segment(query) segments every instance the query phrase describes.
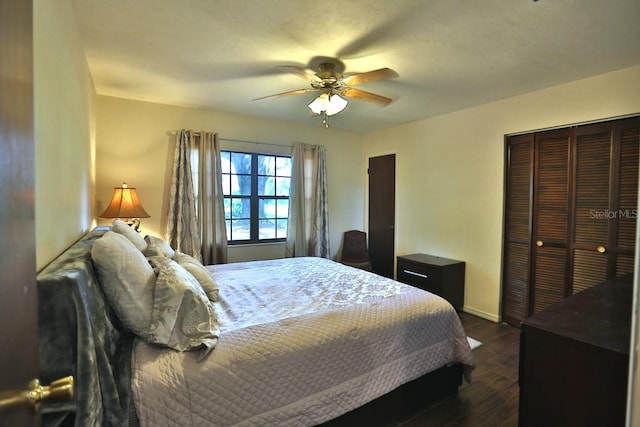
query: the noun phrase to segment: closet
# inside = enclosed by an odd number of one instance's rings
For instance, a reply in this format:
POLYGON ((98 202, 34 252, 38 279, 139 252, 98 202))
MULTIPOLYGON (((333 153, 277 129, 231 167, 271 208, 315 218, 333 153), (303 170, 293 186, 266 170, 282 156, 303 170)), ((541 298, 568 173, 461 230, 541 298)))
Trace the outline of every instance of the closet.
POLYGON ((629 118, 510 136, 506 137, 505 214, 503 252, 502 317, 505 322, 519 327, 522 320, 579 291, 610 278, 620 277, 633 271, 637 209, 639 149, 640 143, 640 116, 629 118))

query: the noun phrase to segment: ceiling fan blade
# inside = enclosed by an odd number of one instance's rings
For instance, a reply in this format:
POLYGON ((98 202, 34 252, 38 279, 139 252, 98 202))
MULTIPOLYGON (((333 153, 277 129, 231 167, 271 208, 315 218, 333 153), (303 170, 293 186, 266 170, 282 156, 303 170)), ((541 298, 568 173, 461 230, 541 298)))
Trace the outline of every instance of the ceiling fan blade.
POLYGON ((319 89, 310 88, 308 89, 300 89, 272 95, 267 96, 254 99, 252 100, 255 101, 259 101, 276 98, 281 97, 306 93, 316 91, 319 89))
POLYGON ((392 99, 358 89, 354 88, 347 87, 342 90, 341 93, 344 97, 356 99, 373 102, 384 106, 388 105, 392 100, 392 99))
POLYGON ((321 79, 309 70, 307 68, 296 66, 284 65, 282 66, 278 66, 278 68, 283 69, 290 73, 295 74, 310 82, 317 81, 321 81, 321 79))
POLYGON ((375 70, 371 71, 353 75, 346 77, 342 80, 346 85, 356 85, 371 81, 394 78, 398 77, 398 73, 393 70, 389 68, 382 68, 375 70))

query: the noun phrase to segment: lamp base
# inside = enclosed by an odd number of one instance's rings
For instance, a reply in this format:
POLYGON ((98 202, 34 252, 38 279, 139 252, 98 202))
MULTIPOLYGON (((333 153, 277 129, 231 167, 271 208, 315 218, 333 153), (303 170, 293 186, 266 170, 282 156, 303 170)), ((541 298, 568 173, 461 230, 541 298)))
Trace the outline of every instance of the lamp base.
POLYGON ((139 229, 140 223, 140 219, 138 218, 133 218, 128 221, 127 222, 128 225, 133 228, 136 232, 140 232, 139 229))

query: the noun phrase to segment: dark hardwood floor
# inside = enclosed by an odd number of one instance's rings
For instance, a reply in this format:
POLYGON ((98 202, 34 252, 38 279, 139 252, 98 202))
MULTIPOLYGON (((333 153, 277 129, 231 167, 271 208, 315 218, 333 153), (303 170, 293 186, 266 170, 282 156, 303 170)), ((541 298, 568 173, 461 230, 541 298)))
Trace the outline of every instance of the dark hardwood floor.
POLYGON ((460 313, 460 317, 468 336, 480 341, 484 344, 473 351, 476 363, 476 367, 472 374, 471 384, 464 382, 457 394, 440 401, 399 425, 401 427, 476 427, 517 426, 518 416, 518 398, 519 394, 518 383, 519 329, 505 324, 499 324, 465 313, 460 313))

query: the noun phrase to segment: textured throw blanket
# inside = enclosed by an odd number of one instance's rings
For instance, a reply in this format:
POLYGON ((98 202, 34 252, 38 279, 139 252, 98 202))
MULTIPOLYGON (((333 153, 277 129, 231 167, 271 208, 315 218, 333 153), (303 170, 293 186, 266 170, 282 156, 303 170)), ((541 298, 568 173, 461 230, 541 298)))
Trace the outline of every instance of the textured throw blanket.
POLYGON ((107 304, 94 272, 91 257, 91 244, 110 228, 100 226, 89 233, 62 254, 38 274, 40 367, 41 371, 40 381, 45 384, 65 376, 73 375, 75 382, 75 393, 73 402, 58 404, 42 404, 43 425, 68 426, 129 426, 128 414, 131 402, 130 379, 130 360, 132 335, 125 331, 107 304))

